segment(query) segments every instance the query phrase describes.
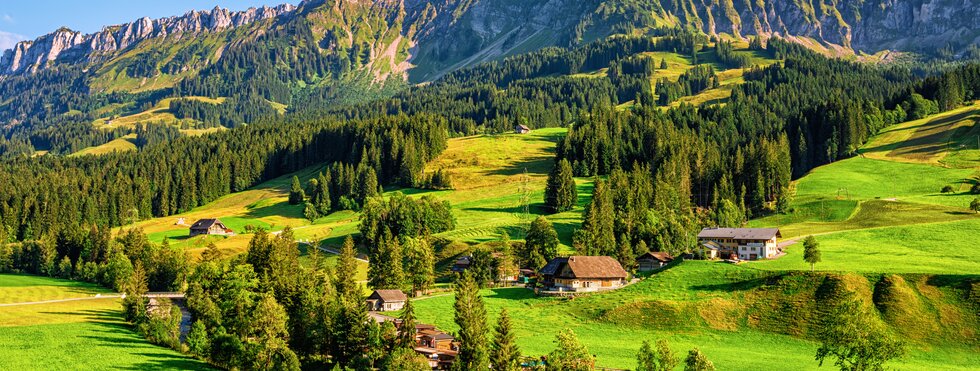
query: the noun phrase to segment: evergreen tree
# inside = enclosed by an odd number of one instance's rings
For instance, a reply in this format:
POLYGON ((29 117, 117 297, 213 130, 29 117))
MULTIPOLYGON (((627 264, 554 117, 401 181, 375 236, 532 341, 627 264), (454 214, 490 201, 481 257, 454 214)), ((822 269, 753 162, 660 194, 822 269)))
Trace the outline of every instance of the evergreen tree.
POLYGON ((551 213, 556 213, 571 210, 577 204, 577 188, 573 176, 573 172, 570 164, 567 159, 561 159, 553 168, 549 175, 545 192, 545 205, 551 213))
POLYGON ((615 220, 611 196, 607 181, 596 178, 593 193, 592 200, 587 207, 583 216, 582 232, 578 241, 585 250, 579 252, 584 255, 602 255, 611 256, 616 255, 616 242, 614 234, 614 224, 615 220))
POLYGON ((312 199, 313 206, 316 208, 318 214, 322 216, 329 214, 331 210, 331 197, 329 189, 329 181, 325 175, 321 174, 318 179, 316 190, 312 199))
POLYGON ((402 255, 401 247, 397 239, 393 237, 390 231, 386 229, 381 240, 378 243, 377 251, 373 254, 369 260, 369 264, 368 277, 370 286, 374 289, 402 289, 404 283, 402 255))
POLYGON ((132 273, 126 281, 124 288, 125 297, 123 300, 123 305, 125 318, 130 322, 139 325, 145 323, 149 319, 147 311, 148 300, 147 296, 148 290, 147 284, 148 280, 142 262, 137 261, 134 265, 132 273))
POLYGON ((660 63, 660 69, 667 69, 668 67, 668 65, 665 58, 662 58, 661 62, 660 63))
POLYGON ((400 325, 396 347, 410 350, 415 348, 416 344, 416 327, 417 323, 414 312, 414 305, 412 304, 412 300, 407 300, 400 317, 400 325))
POLYGON ((457 282, 454 289, 455 293, 455 321, 460 329, 456 337, 460 344, 458 354, 452 366, 453 371, 486 370, 489 366, 489 361, 486 316, 486 310, 479 292, 479 287, 472 273, 467 269, 457 282))
POLYGON ((495 328, 496 334, 491 348, 490 361, 493 370, 510 371, 516 371, 520 369, 519 365, 520 354, 515 342, 515 337, 512 332, 510 319, 506 309, 501 310, 499 319, 495 328))
POLYGON ((559 240, 556 232, 551 222, 547 220, 544 216, 538 216, 532 223, 525 238, 524 248, 518 252, 518 259, 521 266, 527 267, 537 270, 543 267, 549 261, 557 256, 559 240))
POLYGON ((811 265, 811 271, 813 271, 815 264, 821 262, 821 253, 819 245, 814 236, 810 235, 805 238, 803 242, 803 246, 804 250, 803 257, 805 261, 811 265))
POLYGON ((634 250, 627 237, 623 236, 620 240, 617 251, 615 256, 617 260, 627 272, 633 272, 637 267, 636 257, 634 254, 634 250))
POLYGON ((288 201, 290 205, 297 205, 301 203, 305 200, 305 193, 301 185, 298 177, 294 175, 292 181, 288 201))
POLYGON ((358 269, 357 265, 355 245, 352 237, 349 234, 345 239, 341 249, 336 267, 336 280, 335 285, 338 295, 342 298, 347 298, 351 300, 359 299, 362 294, 360 285, 357 281, 357 273, 358 269))

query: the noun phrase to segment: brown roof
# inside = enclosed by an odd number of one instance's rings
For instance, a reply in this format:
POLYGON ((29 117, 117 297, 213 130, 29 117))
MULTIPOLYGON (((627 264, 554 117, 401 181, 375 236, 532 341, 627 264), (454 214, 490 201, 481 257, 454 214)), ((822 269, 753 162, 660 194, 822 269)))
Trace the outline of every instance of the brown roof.
POLYGON ((403 302, 407 300, 407 296, 403 292, 399 290, 375 290, 369 298, 374 299, 380 299, 386 302, 403 302))
POLYGON ((663 262, 669 262, 673 260, 673 257, 669 253, 665 252, 648 252, 639 256, 636 260, 641 260, 646 258, 650 259, 654 259, 663 262))
POLYGON ((608 256, 572 256, 565 258, 555 258, 542 269, 541 273, 545 275, 556 275, 562 272, 561 267, 566 264, 571 271, 574 278, 626 278, 628 275, 619 262, 613 258, 608 256))
POLYGON ((223 223, 218 219, 214 218, 215 219, 203 219, 199 220, 192 225, 189 229, 209 229, 212 225, 217 224, 222 228, 226 229, 223 223))
POLYGON ((777 237, 781 237, 781 234, 778 228, 705 228, 698 234, 698 238, 729 238, 737 240, 768 240, 777 237))

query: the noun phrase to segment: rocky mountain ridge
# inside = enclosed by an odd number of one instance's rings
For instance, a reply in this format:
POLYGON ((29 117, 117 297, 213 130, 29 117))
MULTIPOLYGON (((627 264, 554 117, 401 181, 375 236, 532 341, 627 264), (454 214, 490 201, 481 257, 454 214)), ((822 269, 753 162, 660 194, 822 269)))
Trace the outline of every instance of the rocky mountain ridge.
MULTIPOLYGON (((217 32, 268 19, 277 20, 233 41, 239 43, 298 17, 309 25, 321 54, 354 49, 365 54, 360 68, 374 72, 376 82, 398 75, 416 82, 432 80, 452 70, 550 46, 573 46, 617 33, 645 33, 660 27, 687 27, 709 34, 744 39, 757 35, 765 37, 779 36, 839 55, 894 50, 930 53, 943 49, 957 55, 980 44, 980 0, 826 0, 814 1, 762 0, 747 1, 725 0, 532 0, 519 1, 483 0, 306 0, 295 6, 289 4, 234 12, 219 8, 154 20, 146 18, 86 35, 63 28, 32 41, 23 41, 0 57, 0 75, 35 73, 57 63, 95 64, 120 56, 122 51, 154 38, 217 32)), ((212 63, 222 55, 216 50, 204 63, 212 63)))
POLYGON ((99 32, 86 34, 63 27, 50 34, 45 35, 31 41, 22 41, 12 49, 4 51, 0 63, 0 74, 33 73, 47 68, 51 62, 58 60, 71 61, 90 61, 104 55, 123 50, 144 40, 172 35, 191 36, 206 32, 216 32, 245 25, 257 21, 275 18, 290 14, 297 8, 289 3, 272 7, 252 8, 235 12, 217 7, 209 11, 192 11, 183 15, 157 19, 145 17, 133 22, 105 27, 99 32))

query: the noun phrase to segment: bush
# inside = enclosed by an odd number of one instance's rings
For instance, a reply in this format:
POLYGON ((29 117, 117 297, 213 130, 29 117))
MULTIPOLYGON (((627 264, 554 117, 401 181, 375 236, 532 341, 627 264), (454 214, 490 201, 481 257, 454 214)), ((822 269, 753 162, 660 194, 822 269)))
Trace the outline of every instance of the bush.
POLYGON ((980 182, 976 183, 971 187, 971 193, 976 194, 980 194, 980 182))
POLYGON ((952 185, 946 185, 942 187, 941 192, 942 193, 946 194, 947 193, 953 193, 954 191, 954 189, 952 185))

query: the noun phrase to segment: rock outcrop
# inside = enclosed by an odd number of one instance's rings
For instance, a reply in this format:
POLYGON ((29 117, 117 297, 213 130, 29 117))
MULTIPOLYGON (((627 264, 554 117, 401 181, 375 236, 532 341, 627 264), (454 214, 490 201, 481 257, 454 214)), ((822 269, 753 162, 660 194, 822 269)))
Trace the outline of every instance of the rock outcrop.
POLYGON ((24 41, 17 44, 13 49, 5 51, 0 59, 0 74, 33 73, 46 68, 56 61, 70 63, 90 61, 128 48, 145 40, 172 35, 191 36, 209 32, 216 32, 248 24, 253 22, 291 14, 297 8, 289 3, 273 7, 252 8, 242 11, 234 12, 217 7, 209 11, 192 11, 183 15, 158 19, 142 18, 130 23, 104 27, 99 33, 85 34, 65 28, 61 28, 52 33, 40 37, 32 41, 24 41))

